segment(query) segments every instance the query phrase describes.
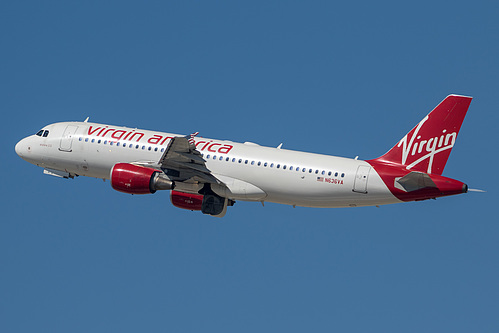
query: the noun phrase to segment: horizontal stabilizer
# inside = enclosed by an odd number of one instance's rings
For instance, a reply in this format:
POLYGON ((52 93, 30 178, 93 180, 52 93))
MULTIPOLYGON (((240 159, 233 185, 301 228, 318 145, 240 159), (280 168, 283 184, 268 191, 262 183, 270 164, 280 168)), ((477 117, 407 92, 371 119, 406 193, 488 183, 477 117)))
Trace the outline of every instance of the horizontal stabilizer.
POLYGON ((436 188, 437 186, 433 181, 428 174, 420 172, 411 172, 403 177, 395 178, 395 187, 399 189, 407 192, 411 192, 417 190, 425 188, 436 188))

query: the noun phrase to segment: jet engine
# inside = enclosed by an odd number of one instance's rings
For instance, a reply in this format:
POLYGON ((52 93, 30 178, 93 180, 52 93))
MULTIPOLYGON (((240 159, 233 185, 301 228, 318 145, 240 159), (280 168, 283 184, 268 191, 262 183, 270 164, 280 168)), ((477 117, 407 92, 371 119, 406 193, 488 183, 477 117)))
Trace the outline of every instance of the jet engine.
POLYGON ((172 190, 170 197, 172 204, 176 207, 193 211, 201 211, 202 213, 218 217, 223 217, 225 214, 228 206, 234 205, 234 201, 218 195, 212 192, 203 194, 194 194, 172 190))
POLYGON ((170 190, 175 187, 174 183, 170 180, 160 171, 156 169, 125 163, 117 163, 112 168, 110 176, 111 184, 112 188, 118 191, 131 194, 145 194, 154 193, 158 190, 170 190))
POLYGON ((170 195, 170 199, 173 205, 176 207, 193 211, 199 211, 202 209, 203 195, 198 194, 194 194, 183 192, 172 190, 170 195))

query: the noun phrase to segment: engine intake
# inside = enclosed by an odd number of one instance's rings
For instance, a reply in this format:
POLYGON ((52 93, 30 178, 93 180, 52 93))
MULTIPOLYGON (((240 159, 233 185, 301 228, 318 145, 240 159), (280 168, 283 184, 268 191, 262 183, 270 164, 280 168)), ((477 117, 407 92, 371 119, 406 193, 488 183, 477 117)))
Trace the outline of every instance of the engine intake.
POLYGON ((159 171, 155 169, 127 163, 117 163, 112 168, 110 177, 112 188, 118 191, 131 194, 145 194, 154 193, 158 190, 170 190, 174 188, 174 183, 165 176, 159 171))

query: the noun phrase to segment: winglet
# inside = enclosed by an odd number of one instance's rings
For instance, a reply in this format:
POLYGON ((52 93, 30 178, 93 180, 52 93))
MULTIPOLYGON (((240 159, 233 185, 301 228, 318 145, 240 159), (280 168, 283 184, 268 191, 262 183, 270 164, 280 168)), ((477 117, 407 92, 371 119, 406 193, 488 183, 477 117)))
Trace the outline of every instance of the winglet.
POLYGON ((199 133, 200 132, 195 132, 189 135, 185 136, 187 138, 190 145, 195 145, 194 137, 196 137, 199 133))

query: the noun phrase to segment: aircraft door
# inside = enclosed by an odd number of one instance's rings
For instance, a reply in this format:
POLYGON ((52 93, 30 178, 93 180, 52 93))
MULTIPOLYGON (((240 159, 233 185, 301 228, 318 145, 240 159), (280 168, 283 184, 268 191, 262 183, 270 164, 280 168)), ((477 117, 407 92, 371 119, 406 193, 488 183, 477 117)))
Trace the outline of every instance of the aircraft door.
POLYGON ((372 167, 368 166, 362 165, 358 167, 354 183, 353 191, 355 192, 362 193, 367 193, 367 186, 369 173, 372 167))
POLYGON ((72 140, 75 133, 79 126, 69 125, 66 128, 60 141, 60 145, 59 150, 62 151, 71 152, 72 150, 72 140))

